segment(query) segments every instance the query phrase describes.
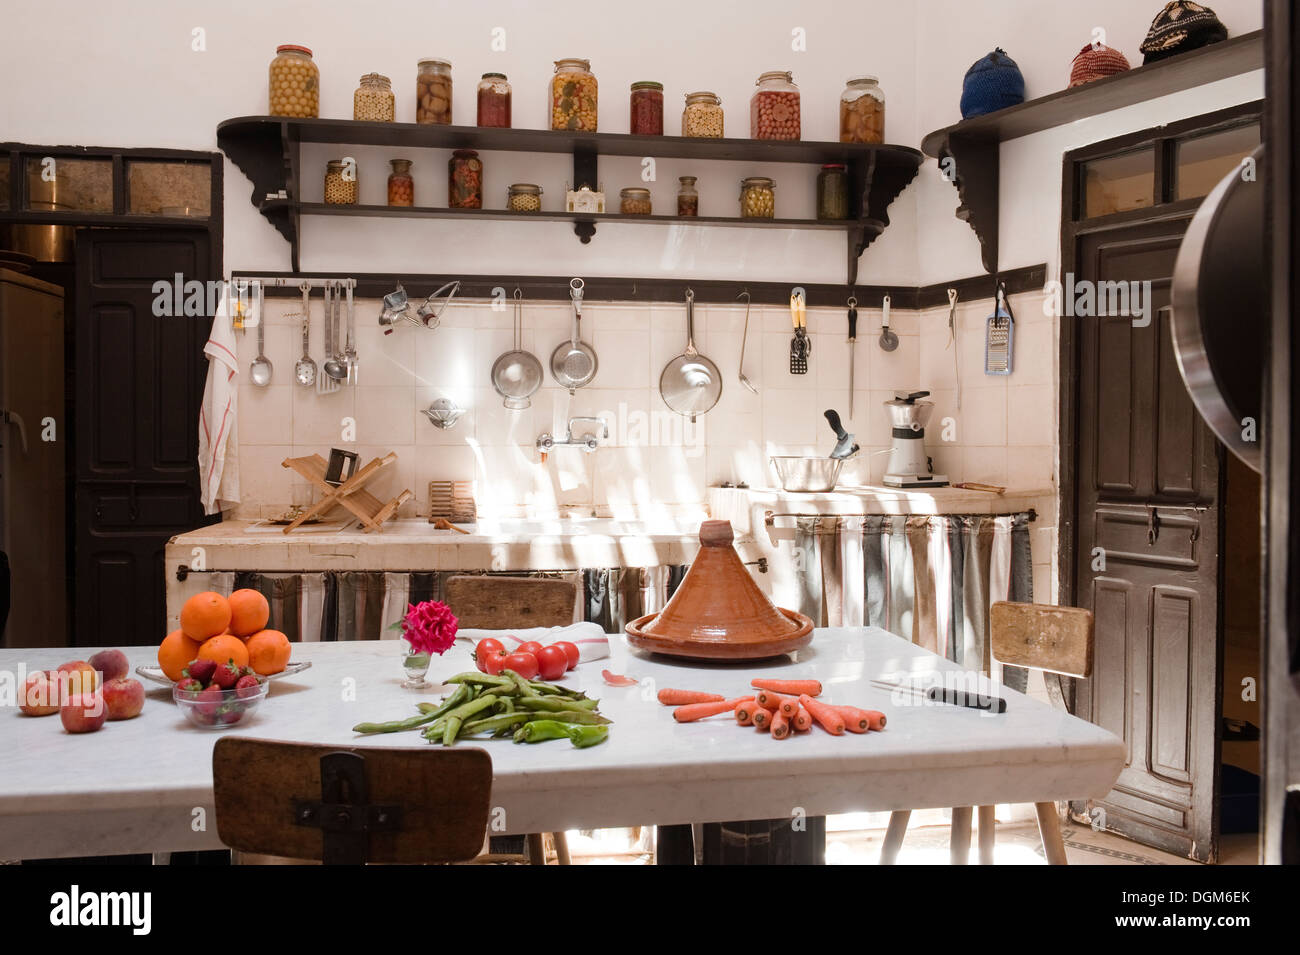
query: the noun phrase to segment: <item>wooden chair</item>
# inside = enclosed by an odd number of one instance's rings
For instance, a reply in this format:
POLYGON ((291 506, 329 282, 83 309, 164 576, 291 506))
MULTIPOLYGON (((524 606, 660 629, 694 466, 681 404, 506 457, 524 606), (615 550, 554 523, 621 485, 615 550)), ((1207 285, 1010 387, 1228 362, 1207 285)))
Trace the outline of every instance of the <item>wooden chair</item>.
POLYGON ((492 777, 491 757, 483 750, 472 748, 359 748, 233 737, 218 739, 212 755, 217 832, 222 843, 239 853, 253 853, 328 864, 431 864, 470 860, 479 854, 488 820, 492 777))
MULTIPOLYGON (((562 626, 575 623, 577 588, 575 582, 553 578, 519 577, 492 575, 459 575, 447 579, 444 592, 445 601, 457 618, 460 627, 468 629, 501 630, 562 626)), ((529 859, 533 864, 545 864, 545 848, 542 834, 529 834, 526 839, 529 859)), ((565 832, 551 833, 559 865, 570 865, 570 855, 565 832)))
MULTIPOLYGON (((993 604, 990 611, 990 640, 993 660, 999 663, 1082 678, 1091 676, 1094 639, 1093 614, 1080 608, 1001 601, 993 604)), ((1050 865, 1066 865, 1067 861, 1060 829, 1058 809, 1054 801, 1034 804, 1045 857, 1050 865)), ((951 812, 950 851, 952 864, 966 864, 969 852, 972 807, 956 807, 951 812)), ((881 864, 892 864, 896 859, 910 818, 910 809, 892 812, 881 855, 881 864)), ((978 811, 979 854, 980 864, 992 864, 995 839, 994 806, 979 806, 978 811)))

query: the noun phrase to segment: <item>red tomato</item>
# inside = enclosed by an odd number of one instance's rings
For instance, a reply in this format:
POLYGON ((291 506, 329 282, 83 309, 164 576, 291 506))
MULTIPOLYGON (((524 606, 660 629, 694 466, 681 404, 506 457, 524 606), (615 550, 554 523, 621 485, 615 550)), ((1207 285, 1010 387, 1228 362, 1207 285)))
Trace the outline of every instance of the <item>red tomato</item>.
POLYGON ((550 681, 562 679, 568 668, 568 657, 563 650, 556 646, 548 646, 539 651, 536 655, 539 666, 540 675, 543 680, 550 681))
POLYGON ((505 668, 505 662, 508 656, 503 649, 500 653, 486 654, 478 668, 487 674, 495 676, 500 674, 501 670, 505 668))
POLYGON ((554 643, 552 646, 560 649, 566 654, 567 662, 567 669, 572 670, 580 662, 580 653, 579 649, 574 643, 564 641, 554 643))
POLYGON ((504 651, 503 645, 498 640, 491 638, 486 638, 478 642, 475 648, 475 659, 479 670, 486 672, 485 667, 485 659, 494 656, 501 656, 504 651))
POLYGON ((526 680, 535 679, 539 673, 539 664, 537 656, 531 653, 516 651, 503 658, 503 668, 513 670, 526 680))
POLYGON ((543 645, 539 642, 535 641, 530 641, 522 643, 516 648, 515 652, 526 653, 537 655, 539 651, 543 649, 543 645))

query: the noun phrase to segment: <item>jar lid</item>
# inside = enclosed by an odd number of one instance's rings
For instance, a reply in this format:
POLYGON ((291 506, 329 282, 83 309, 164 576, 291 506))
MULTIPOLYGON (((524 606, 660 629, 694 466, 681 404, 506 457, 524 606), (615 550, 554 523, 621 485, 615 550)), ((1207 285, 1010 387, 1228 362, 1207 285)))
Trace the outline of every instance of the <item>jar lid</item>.
POLYGON ((509 185, 509 194, 542 195, 542 190, 539 185, 527 183, 517 183, 509 185))
POLYGON ((293 44, 284 44, 277 46, 276 50, 277 54, 287 52, 301 53, 312 57, 312 51, 305 46, 293 44))
POLYGON ((650 192, 648 188, 632 187, 622 188, 620 192, 620 198, 646 199, 650 198, 650 192))
POLYGON ((362 75, 359 82, 363 85, 369 83, 377 83, 391 86, 390 78, 376 72, 373 72, 362 75))
POLYGON ((507 78, 506 74, 497 72, 487 72, 482 74, 482 79, 495 79, 506 80, 507 78))
POLYGON ((395 158, 388 161, 393 165, 395 169, 400 165, 404 164, 407 169, 412 165, 413 161, 409 159, 401 158, 395 158))
POLYGON ((429 66, 444 67, 450 71, 452 65, 450 61, 436 58, 425 58, 418 61, 417 66, 421 67, 429 66))
POLYGON ((821 169, 828 171, 846 171, 847 167, 846 164, 840 163, 828 163, 822 165, 821 169))
POLYGON ((748 177, 743 179, 741 184, 742 188, 751 187, 774 188, 774 182, 771 178, 765 177, 748 177))
POLYGON ((644 90, 652 90, 663 91, 663 85, 661 82, 653 81, 636 81, 631 84, 631 91, 644 90))
POLYGON ((860 75, 862 76, 850 77, 847 82, 847 85, 873 85, 878 83, 878 77, 874 75, 860 75))
POLYGON ((685 94, 685 99, 686 103, 711 102, 715 104, 720 103, 720 99, 715 92, 707 91, 698 91, 685 94))
POLYGON ((768 71, 761 73, 755 85, 757 85, 769 80, 783 80, 787 82, 793 82, 791 71, 768 71))
POLYGON ((697 177, 693 176, 679 176, 679 182, 684 186, 693 186, 697 181, 697 177))
POLYGON ((579 58, 567 58, 554 61, 556 73, 561 69, 567 67, 576 67, 590 71, 590 60, 579 58))
POLYGON ((332 170, 336 170, 344 168, 345 162, 343 159, 332 159, 327 161, 327 169, 332 170))
POLYGON ((471 149, 455 149, 452 154, 453 158, 462 159, 473 159, 478 158, 478 151, 471 149))

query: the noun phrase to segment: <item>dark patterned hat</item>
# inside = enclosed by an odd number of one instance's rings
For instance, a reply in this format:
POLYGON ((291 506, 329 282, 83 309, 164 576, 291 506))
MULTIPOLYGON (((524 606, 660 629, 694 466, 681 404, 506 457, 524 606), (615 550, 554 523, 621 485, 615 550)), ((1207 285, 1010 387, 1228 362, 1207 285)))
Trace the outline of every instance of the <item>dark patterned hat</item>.
POLYGON ((1174 0, 1165 5, 1153 21, 1146 37, 1139 48, 1144 55, 1144 65, 1227 39, 1227 30, 1212 10, 1189 0, 1174 0))
POLYGON ((1069 84, 1071 88, 1108 76, 1127 71, 1131 68, 1123 53, 1113 48, 1099 44, 1095 47, 1091 44, 1084 47, 1072 62, 1069 84))

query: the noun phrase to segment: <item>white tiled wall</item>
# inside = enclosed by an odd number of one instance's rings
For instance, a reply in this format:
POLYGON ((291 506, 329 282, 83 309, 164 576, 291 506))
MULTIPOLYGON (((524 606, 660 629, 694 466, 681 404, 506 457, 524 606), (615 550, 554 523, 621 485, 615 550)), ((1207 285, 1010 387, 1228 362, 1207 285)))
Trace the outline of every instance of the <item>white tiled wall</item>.
MULTIPOLYGON (((582 337, 594 345, 601 365, 593 384, 571 397, 549 375, 550 353, 568 334, 570 312, 562 304, 525 307, 523 342, 548 368, 544 384, 527 411, 507 411, 490 384, 491 363, 513 344, 512 314, 478 303, 453 304, 433 331, 405 326, 385 336, 377 323, 378 302, 357 302, 360 385, 323 396, 293 383, 293 365, 302 348, 296 301, 267 300, 266 352, 275 367, 273 384, 262 389, 240 380, 241 516, 265 515, 311 499, 307 485, 280 465, 283 458, 351 446, 365 457, 395 450, 399 463, 375 488, 382 496, 408 487, 416 494, 405 515, 425 514, 430 479, 474 479, 481 514, 544 516, 559 509, 647 518, 663 513, 703 513, 707 485, 729 481, 761 486, 774 483, 767 459, 771 454, 827 454, 835 439, 821 412, 836 407, 864 450, 844 467, 843 483, 880 483, 888 454, 889 430, 882 404, 894 389, 919 386, 933 391, 937 409, 927 435, 936 466, 954 481, 969 480, 1037 490, 1054 486, 1056 340, 1052 319, 1043 315, 1039 293, 1011 299, 1017 317, 1015 371, 1009 378, 983 374, 984 320, 991 309, 989 300, 959 306, 957 336, 961 404, 945 307, 921 312, 892 311, 891 323, 901 342, 890 354, 878 347, 880 310, 860 307, 856 365, 856 400, 850 415, 847 319, 844 309, 814 309, 807 316, 813 343, 809 375, 793 377, 788 370, 791 325, 787 308, 753 308, 744 368, 759 394, 748 392, 737 379, 745 312, 743 305, 696 308, 696 345, 723 370, 721 402, 693 425, 668 411, 658 393, 659 373, 686 345, 683 306, 586 305, 582 337), (600 415, 610 422, 610 436, 595 454, 559 449, 542 464, 533 444, 543 430, 562 436, 569 416, 600 415), (438 397, 449 397, 467 411, 453 430, 440 431, 419 412, 438 397), (355 421, 355 442, 343 440, 344 419, 355 421), (940 440, 948 417, 952 441, 940 440)), ((319 297, 313 311, 312 354, 321 363, 323 351, 319 297)), ((255 334, 239 337, 241 371, 255 355, 255 334)))

